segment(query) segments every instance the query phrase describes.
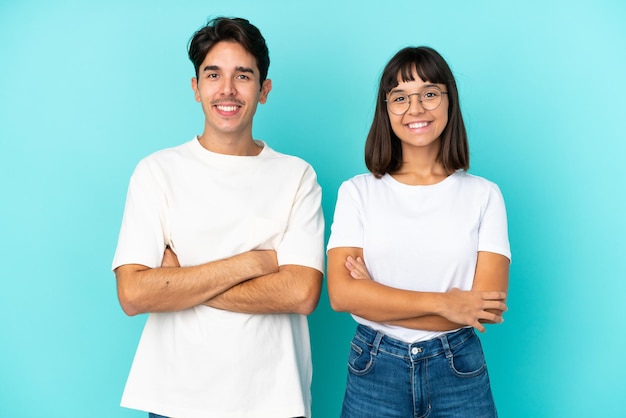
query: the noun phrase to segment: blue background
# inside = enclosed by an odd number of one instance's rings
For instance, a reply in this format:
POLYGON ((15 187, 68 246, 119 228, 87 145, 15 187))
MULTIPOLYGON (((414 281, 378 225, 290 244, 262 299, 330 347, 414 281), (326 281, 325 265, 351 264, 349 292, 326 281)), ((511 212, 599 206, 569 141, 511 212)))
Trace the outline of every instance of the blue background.
MULTIPOLYGON (((139 159, 155 150, 183 143, 202 130, 203 116, 189 85, 194 70, 186 55, 187 40, 210 16, 223 15, 247 17, 262 30, 270 47, 273 90, 257 114, 253 133, 279 151, 300 156, 314 165, 324 192, 324 210, 329 226, 340 181, 365 171, 361 153, 373 110, 377 81, 384 64, 401 46, 428 45, 440 50, 456 74, 470 139, 473 172, 499 183, 507 202, 513 257, 509 306, 504 325, 493 326, 482 336, 501 417, 626 417, 625 254, 625 185, 626 7, 621 0, 538 1, 511 2, 458 0, 389 2, 373 1, 146 1, 0 0, 0 124, 1 248, 0 417, 140 417, 146 415, 117 406, 146 316, 126 318, 118 305, 110 265, 116 243, 129 176, 139 159)), ((337 417, 344 389, 346 355, 354 324, 350 316, 331 311, 325 291, 318 309, 310 318, 314 360, 313 407, 315 417, 337 417)))

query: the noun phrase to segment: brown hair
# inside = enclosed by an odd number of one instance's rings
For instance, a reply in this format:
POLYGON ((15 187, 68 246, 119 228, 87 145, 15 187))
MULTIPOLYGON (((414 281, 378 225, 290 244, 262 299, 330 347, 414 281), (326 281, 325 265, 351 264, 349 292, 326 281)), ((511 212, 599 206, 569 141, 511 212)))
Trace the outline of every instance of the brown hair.
POLYGON ((441 135, 441 146, 437 158, 442 164, 446 171, 469 170, 469 147, 465 128, 460 108, 457 86, 453 75, 449 67, 441 55, 430 47, 406 47, 396 53, 384 68, 380 81, 377 99, 373 121, 367 137, 365 148, 365 163, 370 172, 379 178, 388 173, 393 173, 400 169, 402 162, 402 153, 401 142, 392 130, 385 100, 389 92, 399 84, 398 78, 405 82, 414 80, 414 71, 425 82, 445 84, 449 101, 448 114, 448 122, 441 135))
POLYGON ((203 27, 194 34, 189 43, 188 50, 188 55, 194 66, 196 77, 199 75, 199 68, 211 48, 220 41, 233 41, 239 43, 250 53, 255 57, 260 74, 260 81, 261 86, 267 77, 270 61, 268 48, 264 38, 257 27, 251 24, 248 20, 240 18, 233 18, 219 17, 211 20, 203 27))

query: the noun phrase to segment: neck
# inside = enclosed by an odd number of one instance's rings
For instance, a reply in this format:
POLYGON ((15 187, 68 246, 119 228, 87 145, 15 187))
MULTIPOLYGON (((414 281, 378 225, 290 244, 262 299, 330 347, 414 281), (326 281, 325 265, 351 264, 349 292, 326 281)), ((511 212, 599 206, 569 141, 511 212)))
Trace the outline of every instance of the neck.
POLYGON ((399 182, 410 185, 429 185, 438 183, 442 181, 452 173, 445 170, 441 163, 432 159, 427 160, 415 159, 409 159, 403 158, 402 164, 399 170, 390 174, 399 182))
POLYGON ((440 146, 440 142, 436 141, 428 146, 410 146, 404 143, 402 145, 402 163, 399 169, 393 173, 389 173, 398 181, 410 185, 428 185, 435 184, 443 180, 452 173, 445 170, 441 162, 437 160, 440 146))
POLYGON ((259 154, 263 148, 262 146, 255 142, 251 136, 242 138, 243 137, 232 137, 224 136, 216 137, 208 135, 205 131, 198 139, 199 143, 206 149, 212 152, 222 154, 238 156, 255 156, 259 154))

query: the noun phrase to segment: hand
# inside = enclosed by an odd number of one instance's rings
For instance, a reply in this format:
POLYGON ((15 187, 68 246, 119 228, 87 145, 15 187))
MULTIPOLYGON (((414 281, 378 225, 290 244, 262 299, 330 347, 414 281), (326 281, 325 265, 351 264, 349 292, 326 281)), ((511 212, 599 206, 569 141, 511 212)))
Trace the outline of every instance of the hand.
POLYGON ((257 265, 260 269, 259 276, 261 276, 278 272, 278 264, 277 255, 276 251, 272 250, 254 250, 249 253, 255 258, 257 265))
POLYGON ((505 302, 506 297, 506 293, 496 291, 488 292, 464 291, 454 288, 444 294, 447 301, 444 311, 441 315, 453 322, 460 324, 472 326, 481 332, 485 332, 485 328, 482 322, 491 323, 499 323, 503 322, 502 314, 507 310, 505 302))
POLYGON ((177 256, 169 246, 167 246, 164 252, 161 267, 180 267, 180 263, 179 262, 177 256))
POLYGON ((362 258, 358 256, 356 259, 351 256, 348 256, 345 263, 345 267, 347 268, 350 273, 351 277, 355 279, 363 279, 372 280, 372 279, 362 258))

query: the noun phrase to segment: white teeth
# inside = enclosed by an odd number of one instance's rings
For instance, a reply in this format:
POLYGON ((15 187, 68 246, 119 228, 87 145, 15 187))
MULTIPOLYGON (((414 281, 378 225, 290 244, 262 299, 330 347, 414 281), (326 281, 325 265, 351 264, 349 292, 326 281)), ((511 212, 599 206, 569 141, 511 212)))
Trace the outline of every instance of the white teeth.
POLYGON ((412 129, 417 129, 425 127, 430 124, 428 123, 430 122, 420 122, 416 123, 412 123, 408 124, 408 127, 412 129))
POLYGON ((227 112, 232 112, 236 110, 237 108, 237 106, 217 106, 219 110, 227 112))

